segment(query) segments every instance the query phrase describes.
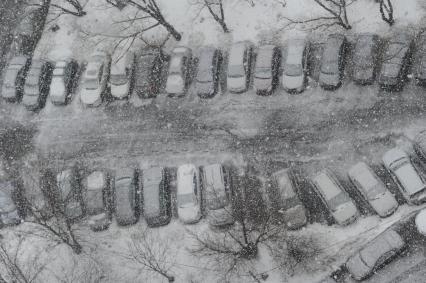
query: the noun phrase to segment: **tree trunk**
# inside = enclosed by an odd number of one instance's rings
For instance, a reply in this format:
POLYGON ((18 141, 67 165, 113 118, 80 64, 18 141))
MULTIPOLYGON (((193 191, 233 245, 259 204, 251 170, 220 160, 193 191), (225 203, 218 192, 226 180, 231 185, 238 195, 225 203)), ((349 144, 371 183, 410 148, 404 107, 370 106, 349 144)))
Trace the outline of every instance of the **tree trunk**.
POLYGON ((175 40, 180 41, 181 39, 181 35, 172 25, 165 21, 161 21, 163 22, 160 22, 166 29, 175 39, 175 40))

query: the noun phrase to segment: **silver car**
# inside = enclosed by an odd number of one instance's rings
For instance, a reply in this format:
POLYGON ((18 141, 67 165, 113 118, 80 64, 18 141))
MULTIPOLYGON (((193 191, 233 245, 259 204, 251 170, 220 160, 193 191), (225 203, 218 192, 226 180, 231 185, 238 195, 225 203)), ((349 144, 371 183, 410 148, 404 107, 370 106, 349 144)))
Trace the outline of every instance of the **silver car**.
POLYGON ((192 50, 189 48, 183 46, 174 48, 172 52, 171 57, 166 85, 166 91, 169 96, 184 96, 186 92, 189 85, 191 70, 190 70, 192 63, 192 50))
POLYGON ((2 181, 0 184, 1 189, 0 190, 0 228, 4 226, 15 225, 19 224, 21 221, 17 208, 12 198, 12 193, 14 189, 11 183, 2 181))
POLYGON ((373 84, 375 77, 376 65, 378 61, 378 55, 380 44, 379 46, 380 40, 377 34, 373 34, 365 33, 359 35, 356 42, 355 47, 353 58, 354 69, 353 72, 353 78, 356 83, 361 84, 373 84))
POLYGON ((254 76, 253 84, 257 94, 261 94, 268 95, 272 93, 276 87, 278 83, 278 74, 281 58, 281 54, 280 50, 277 46, 271 45, 264 45, 259 47, 255 65, 254 76))
POLYGON ((298 229, 307 224, 307 219, 306 210, 296 193, 296 190, 290 177, 288 168, 275 173, 271 176, 271 180, 266 188, 266 194, 267 204, 277 217, 278 221, 285 224, 290 229, 298 229))
POLYGON ((201 219, 202 215, 201 210, 202 195, 199 179, 199 173, 198 169, 195 165, 191 164, 183 164, 178 167, 177 174, 177 206, 178 216, 181 221, 185 224, 195 224, 201 219))
POLYGON ((319 78, 319 82, 321 86, 325 89, 334 89, 339 87, 342 83, 346 50, 346 37, 342 34, 330 34, 326 42, 325 48, 322 55, 320 73, 319 78))
POLYGON ((222 55, 221 51, 215 48, 211 47, 204 47, 201 51, 196 79, 196 89, 199 97, 204 98, 210 98, 214 96, 217 92, 219 87, 219 77, 220 65, 222 61, 222 55))
POLYGON ((29 69, 31 62, 30 57, 22 56, 16 56, 11 59, 4 75, 2 89, 2 98, 10 102, 14 102, 19 100, 22 95, 25 78, 29 69))
POLYGON ((204 191, 205 207, 207 212, 207 216, 210 226, 217 228, 230 225, 234 223, 232 201, 232 194, 228 172, 226 170, 221 164, 213 164, 202 167, 201 171, 202 181, 204 191))
POLYGON ((357 280, 362 280, 366 278, 405 248, 405 242, 399 234, 393 230, 388 230, 378 236, 370 242, 363 248, 354 255, 348 259, 345 265, 352 277, 357 280))
POLYGON ((398 148, 393 148, 385 153, 382 159, 383 163, 386 168, 390 173, 392 177, 397 184, 402 194, 408 203, 417 205, 426 202, 426 185, 423 179, 421 178, 417 169, 413 164, 408 154, 398 148))
POLYGON ((230 51, 229 56, 228 66, 227 73, 227 87, 230 92, 239 93, 244 92, 248 89, 250 80, 251 69, 251 65, 253 54, 253 45, 249 42, 243 41, 234 43, 230 51))
POLYGON ((138 187, 137 174, 135 169, 129 168, 122 168, 117 170, 115 178, 115 214, 118 225, 128 225, 136 223, 138 221, 139 215, 138 207, 137 203, 139 202, 138 191, 138 187))
POLYGON ((383 183, 369 166, 363 162, 359 162, 350 169, 348 173, 349 178, 356 188, 369 203, 372 207, 377 213, 381 217, 386 217, 392 214, 398 207, 398 203, 393 195, 386 187, 383 183))
POLYGON ((358 212, 356 206, 345 191, 340 183, 331 171, 325 169, 316 175, 313 179, 314 188, 322 201, 328 209, 335 220, 339 225, 347 225, 355 221, 358 216, 358 212))
POLYGON ((94 231, 100 231, 105 229, 109 226, 110 222, 110 214, 109 210, 110 204, 110 196, 111 192, 110 181, 111 180, 110 175, 106 172, 99 170, 92 172, 85 180, 85 184, 84 199, 86 207, 87 214, 89 215, 89 224, 90 228, 94 231))
POLYGON ((283 70, 282 81, 283 88, 288 92, 296 92, 300 93, 304 90, 307 82, 307 78, 308 58, 310 50, 310 45, 308 41, 302 38, 295 38, 289 40, 285 50, 283 50, 282 67, 283 70))

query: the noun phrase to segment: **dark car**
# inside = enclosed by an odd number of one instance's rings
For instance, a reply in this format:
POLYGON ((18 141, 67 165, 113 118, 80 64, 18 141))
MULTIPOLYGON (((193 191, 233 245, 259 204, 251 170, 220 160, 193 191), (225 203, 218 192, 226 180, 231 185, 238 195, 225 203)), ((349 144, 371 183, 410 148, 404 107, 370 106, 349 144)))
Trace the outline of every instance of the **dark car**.
POLYGON ((426 34, 424 33, 423 32, 417 41, 417 63, 414 70, 414 76, 416 80, 416 81, 419 85, 426 86, 426 34))
POLYGON ((78 168, 75 166, 73 166, 60 172, 56 177, 57 181, 57 186, 59 194, 59 199, 61 200, 61 204, 65 214, 69 219, 74 220, 81 218, 85 213, 85 205, 83 202, 81 177, 78 168))
POLYGON ((155 48, 146 48, 141 51, 136 57, 134 92, 141 98, 152 98, 157 96, 159 92, 162 82, 161 77, 163 66, 164 68, 165 56, 161 49, 155 48))
POLYGON ((307 219, 306 210, 304 206, 296 193, 296 189, 290 175, 290 171, 288 169, 284 169, 273 174, 266 188, 266 197, 267 203, 273 213, 275 218, 279 223, 283 223, 288 229, 298 229, 307 224, 307 219))
POLYGON ((196 89, 199 97, 204 98, 211 98, 217 93, 219 84, 219 75, 220 67, 222 60, 222 55, 221 51, 215 48, 211 47, 206 47, 201 50, 199 59, 199 63, 198 68, 196 79, 196 89))
POLYGON ((73 91, 75 86, 78 69, 78 64, 75 60, 71 60, 67 61, 60 61, 56 62, 55 67, 53 71, 52 79, 50 87, 50 99, 53 104, 58 105, 65 105, 70 101, 71 97, 73 91))
POLYGON ((411 61, 413 41, 410 35, 404 33, 400 33, 390 39, 386 47, 385 52, 383 56, 383 61, 378 81, 381 88, 388 90, 395 90, 399 91, 403 89, 402 88, 407 78, 407 74, 411 61))
POLYGON ((374 82, 376 70, 378 56, 380 44, 380 38, 375 34, 364 33, 359 35, 355 44, 353 59, 353 78, 356 83, 361 84, 371 84, 374 82))
POLYGON ((117 170, 115 178, 115 190, 114 194, 115 202, 115 213, 117 224, 122 226, 126 225, 130 225, 136 223, 139 217, 139 209, 138 205, 139 200, 138 185, 138 175, 135 169, 131 168, 122 168, 117 170))
POLYGON ((168 180, 166 171, 160 167, 154 167, 143 171, 143 213, 149 227, 155 227, 165 225, 169 223, 171 218, 171 203, 170 192, 168 186, 168 180))
POLYGON ((43 107, 45 103, 49 91, 49 87, 52 75, 52 64, 46 61, 37 60, 33 60, 25 82, 24 89, 24 93, 22 101, 25 107, 29 110, 35 111, 36 110, 43 107))
POLYGON ((11 50, 17 54, 31 55, 35 48, 42 33, 46 16, 47 16, 47 10, 36 6, 29 6, 24 13, 21 21, 17 27, 15 31, 14 38, 14 46, 11 50))
POLYGON ((281 53, 280 49, 276 46, 272 45, 265 45, 259 47, 254 71, 254 87, 257 94, 264 95, 268 95, 272 93, 276 87, 278 83, 278 75, 280 65, 281 57, 281 53))
POLYGON ((328 36, 323 53, 321 61, 321 65, 319 78, 319 82, 321 86, 325 89, 334 89, 339 87, 342 83, 345 59, 346 49, 346 37, 342 34, 332 34, 328 36))
POLYGON ((22 56, 16 56, 12 58, 4 74, 3 80, 2 93, 2 98, 10 102, 14 102, 20 100, 22 96, 25 79, 31 63, 31 59, 29 57, 20 55, 22 56))

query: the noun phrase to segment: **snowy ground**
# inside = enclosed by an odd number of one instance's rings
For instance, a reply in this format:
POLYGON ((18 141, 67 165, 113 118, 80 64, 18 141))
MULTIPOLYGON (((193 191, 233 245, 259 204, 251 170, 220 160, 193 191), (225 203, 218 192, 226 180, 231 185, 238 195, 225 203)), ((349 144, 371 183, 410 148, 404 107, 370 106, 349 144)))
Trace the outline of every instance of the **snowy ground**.
MULTIPOLYGON (((426 102, 423 89, 410 82, 401 94, 380 92, 377 85, 362 87, 354 85, 348 78, 341 88, 333 92, 322 91, 313 80, 308 89, 300 95, 289 95, 281 90, 269 97, 259 97, 252 90, 243 94, 231 94, 224 92, 211 100, 199 100, 192 88, 184 99, 169 99, 164 93, 155 99, 142 102, 136 97, 127 102, 117 102, 95 109, 83 109, 79 102, 78 89, 70 105, 56 108, 48 101, 46 107, 36 114, 27 112, 21 105, 13 105, 0 102, 0 116, 3 121, 15 121, 38 130, 34 140, 35 151, 57 155, 67 160, 80 159, 88 166, 114 169, 122 165, 140 163, 143 169, 152 165, 173 166, 188 162, 200 165, 232 159, 236 164, 254 163, 264 176, 291 163, 299 164, 309 175, 326 166, 332 168, 345 180, 348 167, 360 160, 377 166, 383 153, 395 145, 400 145, 412 152, 410 141, 425 124, 426 102)), ((278 20, 284 16, 296 18, 309 12, 316 16, 317 12, 306 0, 288 0, 285 8, 276 3, 257 0, 254 8, 242 1, 231 0, 227 2, 226 14, 232 33, 225 37, 205 12, 195 19, 187 16, 195 14, 195 8, 188 5, 186 0, 161 0, 166 16, 183 34, 182 43, 195 48, 211 43, 226 50, 234 40, 249 39, 256 43, 270 40, 281 44, 291 33, 305 33, 301 30, 285 31, 278 20)), ((315 236, 321 243, 324 254, 312 264, 314 272, 307 275, 301 270, 292 277, 285 278, 286 282, 313 282, 338 267, 352 252, 415 208, 402 205, 393 216, 383 219, 370 215, 364 216, 354 224, 344 228, 314 223, 297 233, 315 236)), ((99 33, 111 32, 111 19, 118 21, 126 14, 132 14, 128 7, 121 13, 105 6, 101 0, 92 0, 85 7, 89 14, 81 19, 63 15, 58 21, 60 29, 53 33, 47 27, 35 55, 55 60, 72 56, 82 61, 96 48, 108 48, 112 43, 108 40, 95 47, 98 38, 87 38, 81 34, 81 30, 99 33)), ((134 276, 141 273, 122 258, 131 234, 138 232, 145 224, 141 221, 133 227, 123 228, 114 225, 107 231, 95 234, 84 229, 83 237, 88 256, 104 263, 105 282, 142 282, 147 279, 134 276)), ((394 1, 396 24, 391 30, 379 17, 377 4, 369 0, 360 0, 350 7, 350 19, 354 29, 347 34, 352 37, 356 32, 373 31, 385 37, 399 29, 417 30, 426 12, 420 8, 421 0, 394 1)), ((191 240, 182 226, 175 219, 170 225, 155 230, 162 236, 173 240, 171 254, 175 253, 179 267, 175 269, 178 282, 214 282, 219 273, 189 255, 187 250, 191 245, 191 240)), ((281 282, 285 279, 263 251, 255 272, 270 270, 267 282, 281 282)), ((312 37, 321 42, 325 38, 312 33, 312 37)), ((202 231, 207 225, 203 222, 195 227, 202 231)), ((240 282, 247 282, 244 276, 240 282)))

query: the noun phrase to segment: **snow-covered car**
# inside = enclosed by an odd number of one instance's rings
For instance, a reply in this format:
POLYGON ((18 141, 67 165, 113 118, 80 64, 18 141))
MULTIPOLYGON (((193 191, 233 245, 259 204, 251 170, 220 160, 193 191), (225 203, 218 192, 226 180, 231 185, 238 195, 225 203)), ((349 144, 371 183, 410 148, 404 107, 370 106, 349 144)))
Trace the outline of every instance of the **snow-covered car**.
POLYGON ((73 221, 78 219, 84 216, 85 210, 85 206, 83 202, 82 195, 82 187, 80 175, 76 166, 73 166, 60 172, 56 177, 57 185, 58 190, 62 208, 65 214, 69 219, 73 221))
POLYGON ((201 168, 201 175, 203 187, 203 196, 209 225, 214 228, 218 228, 231 225, 234 223, 233 214, 233 208, 232 203, 233 199, 232 190, 227 170, 220 164, 211 164, 201 168))
POLYGON ((122 99, 126 98, 130 95, 131 89, 133 86, 133 78, 135 63, 135 57, 134 53, 129 51, 125 56, 121 56, 121 58, 118 58, 118 61, 113 60, 111 67, 110 82, 110 89, 112 97, 118 99, 122 99))
POLYGON ((169 96, 183 96, 186 92, 189 85, 191 71, 192 59, 192 49, 185 47, 181 46, 173 49, 171 56, 169 68, 168 75, 166 83, 166 91, 169 96))
POLYGON ((250 80, 251 66, 252 59, 253 55, 253 46, 250 42, 246 41, 238 42, 233 44, 229 54, 229 57, 227 73, 227 87, 230 92, 239 93, 244 92, 248 89, 250 80))
POLYGON ((133 91, 141 98, 152 98, 157 96, 160 90, 162 83, 162 71, 164 67, 166 59, 165 56, 160 48, 144 48, 141 52, 136 55, 135 73, 134 80, 134 87, 133 91))
POLYGON ((415 219, 415 223, 417 230, 421 235, 426 236, 426 209, 422 209, 416 216, 415 219))
POLYGON ((353 59, 353 79, 355 83, 362 84, 372 84, 374 81, 376 73, 376 68, 378 61, 378 56, 380 44, 380 39, 377 34, 366 33, 358 35, 355 45, 353 59))
POLYGON ((404 33, 400 33, 396 35, 391 37, 385 49, 384 54, 382 57, 383 62, 381 68, 378 80, 379 85, 382 89, 391 90, 395 90, 399 91, 403 89, 402 88, 407 78, 408 69, 411 62, 412 51, 413 47, 413 41, 410 35, 404 33))
POLYGON ((282 85, 284 89, 288 92, 294 92, 299 93, 304 91, 307 81, 307 70, 308 58, 310 50, 310 44, 306 39, 300 38, 289 39, 286 49, 283 50, 282 65, 283 72, 282 77, 282 85))
POLYGON ((13 200, 12 195, 14 189, 11 183, 7 181, 1 181, 0 184, 0 228, 11 225, 18 225, 21 221, 17 208, 13 200))
POLYGON ((204 98, 210 98, 214 96, 217 92, 219 87, 219 75, 220 67, 222 60, 222 55, 221 51, 213 47, 204 47, 200 53, 197 75, 195 79, 196 83, 196 90, 199 97, 204 98))
POLYGON ((416 80, 417 84, 424 86, 426 86, 426 34, 422 33, 419 37, 416 44, 417 48, 417 61, 414 70, 414 77, 416 80))
POLYGON ((50 99, 53 104, 58 105, 65 105, 69 102, 76 83, 76 79, 78 70, 78 64, 76 60, 71 59, 66 61, 64 60, 56 62, 55 67, 53 71, 52 80, 50 86, 50 99))
POLYGON ((392 177, 397 184, 399 189, 407 202, 411 204, 417 205, 426 202, 426 185, 423 179, 420 177, 419 172, 412 162, 408 154, 402 150, 398 148, 393 148, 385 153, 382 158, 383 163, 386 168, 390 173, 392 177))
POLYGON ((357 219, 358 215, 357 208, 333 173, 329 169, 324 169, 318 174, 313 178, 313 187, 316 191, 321 200, 327 208, 336 222, 340 225, 344 226, 349 224, 353 222, 357 219))
POLYGON ((426 162, 426 130, 422 130, 415 138, 415 140, 413 144, 414 149, 417 155, 421 158, 423 162, 426 162))
POLYGON ((345 63, 346 45, 346 37, 342 34, 332 34, 328 36, 322 56, 321 63, 319 78, 319 83, 322 88, 327 89, 334 89, 339 87, 342 83, 344 67, 345 63))
POLYGON ((143 171, 143 183, 142 187, 143 199, 143 213, 146 221, 149 227, 154 227, 166 225, 170 222, 171 216, 171 199, 168 184, 168 179, 166 171, 161 167, 153 167, 143 171))
POLYGON ((31 66, 24 84, 24 89, 22 101, 23 105, 29 110, 34 111, 42 108, 45 104, 49 91, 50 82, 51 82, 53 66, 50 62, 39 60, 32 60, 31 66))
POLYGON ((138 178, 136 170, 132 168, 122 168, 116 171, 115 180, 115 189, 114 196, 115 202, 115 213, 117 224, 122 226, 127 225, 133 224, 137 222, 139 217, 138 204, 139 200, 138 185, 138 178))
POLYGON ((20 55, 22 56, 17 56, 13 57, 9 63, 7 68, 4 74, 3 80, 2 91, 2 98, 10 102, 14 102, 20 100, 23 92, 24 82, 25 84, 25 78, 29 69, 31 63, 31 59, 29 57, 20 55))
POLYGON ((100 51, 96 51, 91 55, 86 67, 86 69, 83 75, 83 80, 82 87, 80 95, 80 99, 83 105, 91 107, 97 107, 103 102, 104 98, 109 90, 109 80, 111 61, 111 57, 109 53, 104 52, 100 51))
POLYGON ((272 93, 275 89, 278 83, 279 70, 281 58, 281 53, 280 49, 276 46, 272 45, 264 45, 259 47, 257 54, 254 72, 253 77, 254 77, 253 82, 254 89, 255 89, 257 94, 262 95, 268 95, 272 93))
POLYGON ((298 229, 307 224, 307 219, 306 210, 304 206, 297 195, 295 186, 291 179, 289 169, 285 169, 274 173, 271 178, 266 188, 266 202, 270 210, 273 211, 274 215, 279 223, 283 223, 289 229, 298 229))
POLYGON ((345 265, 352 277, 357 280, 362 280, 368 277, 376 270, 381 267, 405 248, 405 243, 401 236, 395 230, 387 230, 375 238, 371 241, 354 255, 348 259, 345 265))
POLYGON ((350 169, 348 173, 348 176, 351 181, 364 198, 365 198, 380 217, 386 217, 392 214, 398 207, 398 203, 392 193, 388 190, 384 184, 374 172, 367 164, 363 162, 359 162, 350 169))
POLYGON ((104 230, 109 227, 110 221, 110 210, 111 188, 110 184, 111 180, 110 175, 106 172, 100 170, 96 170, 87 176, 85 180, 84 200, 86 208, 86 211, 89 217, 88 221, 90 228, 94 231, 99 231, 104 230))
POLYGON ((177 174, 177 202, 178 216, 180 220, 185 224, 193 224, 199 221, 202 217, 201 210, 201 202, 202 198, 199 180, 199 173, 197 168, 192 164, 185 164, 178 167, 177 174))

